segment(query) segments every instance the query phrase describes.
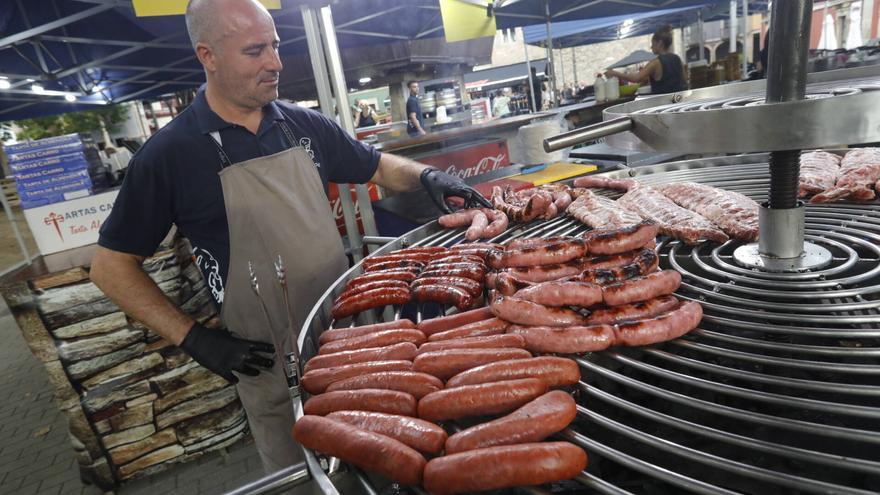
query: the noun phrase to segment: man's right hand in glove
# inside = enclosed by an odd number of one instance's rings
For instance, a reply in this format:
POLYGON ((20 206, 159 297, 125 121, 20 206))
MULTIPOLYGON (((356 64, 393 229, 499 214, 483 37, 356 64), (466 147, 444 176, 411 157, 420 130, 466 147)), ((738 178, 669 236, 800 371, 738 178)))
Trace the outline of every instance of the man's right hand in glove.
POLYGON ((179 346, 201 365, 232 383, 237 383, 238 379, 232 372, 241 373, 250 376, 256 376, 260 373, 260 369, 271 369, 274 364, 274 360, 256 353, 265 353, 274 356, 276 350, 272 344, 242 339, 232 336, 226 329, 210 329, 195 323, 179 346))

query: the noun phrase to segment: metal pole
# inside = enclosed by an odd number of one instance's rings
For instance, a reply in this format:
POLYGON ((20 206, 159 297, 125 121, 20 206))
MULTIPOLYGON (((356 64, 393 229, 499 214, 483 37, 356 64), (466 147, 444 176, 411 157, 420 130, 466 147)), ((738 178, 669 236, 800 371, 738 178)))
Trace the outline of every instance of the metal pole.
MULTIPOLYGON (((702 12, 702 9, 698 13, 699 42, 699 60, 705 60, 705 50, 704 27, 702 12)), ((709 62, 709 60, 706 61, 709 62)))
POLYGON ((576 88, 578 87, 579 81, 577 73, 576 51, 575 47, 571 47, 572 61, 573 78, 573 82, 576 88))
MULTIPOLYGON (((787 0, 773 2, 771 20, 770 47, 768 60, 766 102, 772 103, 801 100, 805 97, 812 0, 787 0)), ((796 258, 804 253, 804 205, 797 200, 800 150, 772 151, 769 158, 770 176, 769 200, 763 209, 760 225, 759 251, 762 255, 774 258, 796 258)))
MULTIPOLYGON (((320 9, 320 17, 325 50, 329 67, 341 123, 345 130, 354 136, 355 132, 351 110, 347 97, 348 91, 333 21, 331 7, 327 6, 320 9)), ((365 235, 378 235, 367 186, 363 184, 355 184, 358 208, 360 212, 365 235)), ((363 245, 360 233, 355 223, 354 232, 348 231, 349 240, 353 253, 357 249, 358 260, 363 245)))
POLYGON ((743 36, 744 40, 743 45, 743 51, 741 75, 741 79, 746 79, 748 70, 748 55, 750 51, 749 19, 748 0, 742 0, 743 18, 743 36))
POLYGON ((547 38, 548 64, 550 74, 549 83, 549 88, 553 97, 550 99, 551 107, 555 107, 556 93, 556 68, 554 60, 551 27, 550 0, 545 0, 545 14, 547 38))
POLYGON ((535 100, 534 89, 532 85, 531 66, 528 50, 528 46, 525 40, 525 36, 523 35, 521 36, 524 49, 527 72, 526 81, 527 79, 527 92, 529 96, 529 100, 531 101, 531 108, 532 112, 538 112, 535 100))
POLYGON ((729 44, 728 57, 738 52, 737 47, 737 4, 736 0, 730 0, 729 5, 729 44))

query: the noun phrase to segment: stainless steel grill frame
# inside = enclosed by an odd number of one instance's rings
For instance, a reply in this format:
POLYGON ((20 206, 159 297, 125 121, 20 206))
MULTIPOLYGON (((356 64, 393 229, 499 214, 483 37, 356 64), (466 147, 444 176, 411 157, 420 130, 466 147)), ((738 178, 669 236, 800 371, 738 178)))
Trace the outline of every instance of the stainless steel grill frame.
MULTIPOLYGON (((662 267, 679 269, 685 279, 677 296, 702 302, 706 316, 698 329, 675 341, 639 349, 613 349, 576 358, 584 373, 578 388, 579 414, 575 424, 560 436, 584 447, 590 456, 590 466, 577 480, 579 484, 554 487, 554 491, 590 491, 609 494, 636 493, 873 493, 880 490, 880 299, 880 205, 832 204, 807 207, 807 238, 833 251, 832 264, 821 270, 802 273, 767 273, 741 267, 731 257, 738 242, 690 247, 666 238, 658 244, 662 267)), ((603 174, 614 177, 631 176, 647 184, 694 181, 737 191, 761 202, 766 196, 768 179, 767 153, 676 162, 603 174)), ((304 360, 317 353, 317 336, 330 325, 330 306, 346 282, 361 272, 359 264, 343 275, 314 308, 298 341, 304 360)), ((377 254, 413 245, 451 245, 462 241, 464 229, 443 230, 434 222, 413 231, 382 247, 377 254)), ((580 234, 588 229, 571 218, 514 226, 493 241, 504 242, 514 238, 580 234)), ((364 324, 377 315, 361 315, 364 324)), ((363 472, 354 473, 364 483, 368 483, 363 472)))

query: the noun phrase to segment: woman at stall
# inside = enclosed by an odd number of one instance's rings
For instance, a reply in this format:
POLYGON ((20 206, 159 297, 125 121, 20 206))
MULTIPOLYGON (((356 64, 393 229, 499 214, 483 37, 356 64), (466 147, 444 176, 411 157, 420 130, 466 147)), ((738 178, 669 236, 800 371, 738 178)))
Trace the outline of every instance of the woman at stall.
POLYGON ((680 58, 675 54, 669 51, 672 44, 672 27, 667 25, 657 30, 652 36, 651 51, 658 56, 636 73, 632 74, 623 73, 615 70, 610 70, 605 73, 605 77, 616 77, 621 80, 630 82, 643 84, 650 83, 652 94, 664 94, 682 91, 687 88, 683 64, 680 58))
POLYGON ((377 124, 376 118, 377 116, 375 111, 368 103, 363 100, 357 100, 356 103, 358 110, 355 116, 355 120, 354 124, 356 128, 372 126, 377 124))

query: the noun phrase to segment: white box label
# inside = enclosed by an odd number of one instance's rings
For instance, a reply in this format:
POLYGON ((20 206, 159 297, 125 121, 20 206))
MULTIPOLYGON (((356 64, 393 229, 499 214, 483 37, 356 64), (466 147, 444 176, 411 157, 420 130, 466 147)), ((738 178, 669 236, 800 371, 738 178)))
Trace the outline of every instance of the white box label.
POLYGON ((96 243, 98 239, 100 227, 109 215, 118 194, 118 189, 100 194, 35 208, 24 210, 25 217, 41 254, 45 255, 96 243))

